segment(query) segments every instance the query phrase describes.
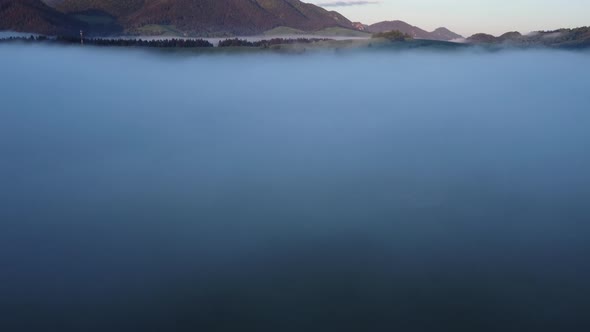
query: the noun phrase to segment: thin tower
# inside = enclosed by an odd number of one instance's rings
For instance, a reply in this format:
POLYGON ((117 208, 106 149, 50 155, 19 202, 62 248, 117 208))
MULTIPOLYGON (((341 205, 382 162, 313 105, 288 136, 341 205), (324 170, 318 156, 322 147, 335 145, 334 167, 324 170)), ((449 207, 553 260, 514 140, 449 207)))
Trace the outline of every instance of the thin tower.
POLYGON ((80 30, 81 45, 84 45, 84 37, 83 30, 80 30))

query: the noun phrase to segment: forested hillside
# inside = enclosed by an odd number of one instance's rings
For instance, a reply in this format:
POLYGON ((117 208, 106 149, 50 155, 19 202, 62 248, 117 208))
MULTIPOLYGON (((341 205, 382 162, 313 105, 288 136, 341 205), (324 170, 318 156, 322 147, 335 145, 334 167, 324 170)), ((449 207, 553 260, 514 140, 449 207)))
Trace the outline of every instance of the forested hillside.
POLYGON ((0 30, 6 30, 44 34, 51 35, 64 35, 76 33, 81 29, 85 29, 86 25, 72 17, 58 11, 48 6, 40 0, 0 0, 0 30))
POLYGON ((142 27, 151 26, 164 26, 171 27, 175 30, 190 35, 257 34, 277 27, 284 26, 307 31, 315 31, 330 27, 341 27, 354 29, 351 22, 343 16, 335 12, 331 12, 315 5, 304 3, 298 0, 51 0, 57 9, 65 13, 75 13, 91 11, 106 13, 115 17, 127 32, 141 31, 142 27))

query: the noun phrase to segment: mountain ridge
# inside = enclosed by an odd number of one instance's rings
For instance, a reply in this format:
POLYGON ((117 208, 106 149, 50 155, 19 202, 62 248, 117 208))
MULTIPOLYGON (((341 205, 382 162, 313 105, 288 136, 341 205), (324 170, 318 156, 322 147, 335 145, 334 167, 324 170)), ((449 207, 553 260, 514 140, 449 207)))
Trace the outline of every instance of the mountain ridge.
POLYGON ((77 34, 81 28, 90 36, 158 34, 162 31, 172 31, 177 35, 201 37, 247 35, 257 35, 278 27, 288 27, 308 32, 313 32, 331 28, 340 28, 357 30, 347 18, 337 12, 297 0, 0 0, 0 30, 9 30, 50 35, 59 34, 69 35, 77 34))
POLYGON ((62 13, 69 14, 91 10, 103 12, 116 18, 126 31, 133 32, 150 25, 160 25, 169 26, 187 35, 246 35, 259 34, 277 27, 284 26, 306 31, 315 31, 331 27, 355 29, 350 21, 339 13, 297 0, 46 0, 62 13))

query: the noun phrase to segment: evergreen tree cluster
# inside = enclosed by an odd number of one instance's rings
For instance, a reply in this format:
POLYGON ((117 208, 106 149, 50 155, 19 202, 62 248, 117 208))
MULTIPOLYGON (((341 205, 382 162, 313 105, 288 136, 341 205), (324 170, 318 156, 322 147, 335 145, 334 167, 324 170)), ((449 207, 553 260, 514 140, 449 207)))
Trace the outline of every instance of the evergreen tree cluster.
POLYGON ((396 30, 392 30, 394 31, 390 31, 378 33, 372 35, 372 38, 376 39, 377 38, 382 38, 387 39, 391 41, 403 41, 412 40, 413 38, 409 34, 396 30))

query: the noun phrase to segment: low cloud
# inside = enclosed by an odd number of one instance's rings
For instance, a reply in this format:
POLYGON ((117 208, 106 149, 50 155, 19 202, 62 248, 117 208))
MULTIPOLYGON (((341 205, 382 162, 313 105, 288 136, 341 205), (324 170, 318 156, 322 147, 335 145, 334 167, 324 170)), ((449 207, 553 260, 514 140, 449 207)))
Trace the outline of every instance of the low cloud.
POLYGON ((364 0, 356 1, 348 1, 344 0, 346 1, 330 1, 318 3, 319 6, 326 7, 337 7, 356 6, 357 6, 378 4, 382 1, 362 1, 364 0))

